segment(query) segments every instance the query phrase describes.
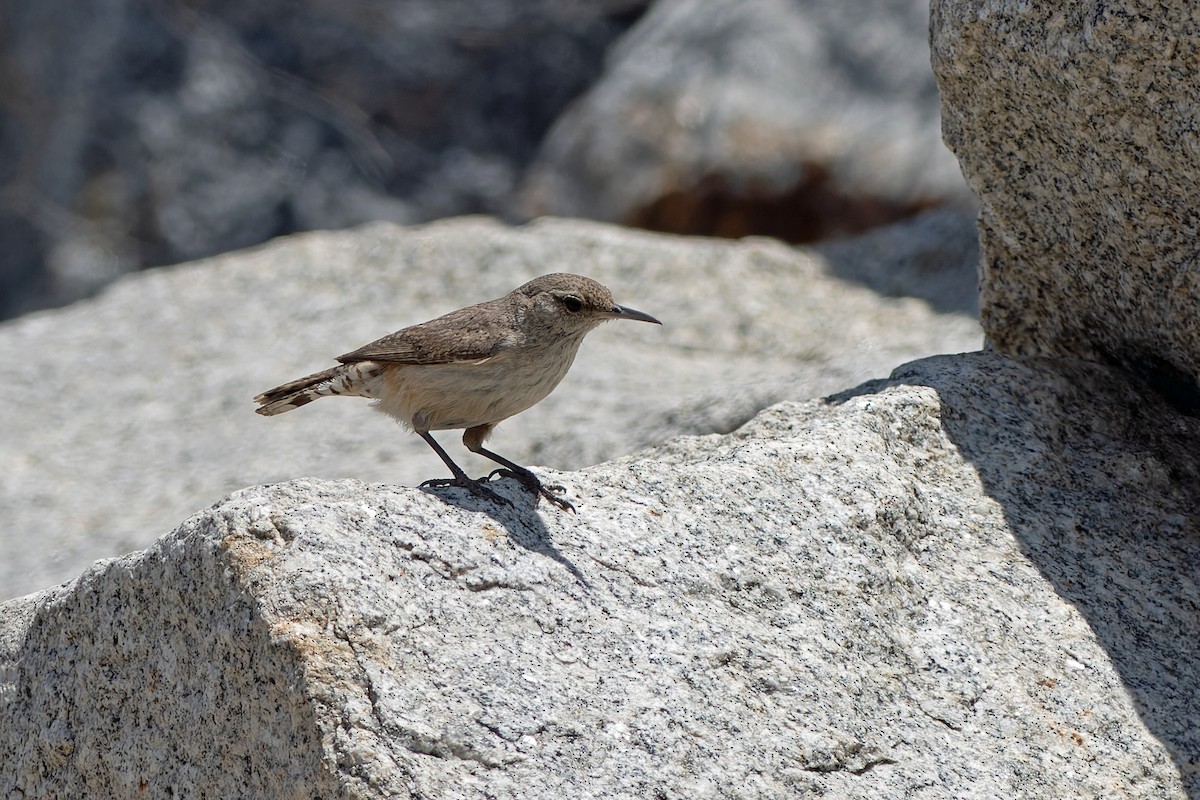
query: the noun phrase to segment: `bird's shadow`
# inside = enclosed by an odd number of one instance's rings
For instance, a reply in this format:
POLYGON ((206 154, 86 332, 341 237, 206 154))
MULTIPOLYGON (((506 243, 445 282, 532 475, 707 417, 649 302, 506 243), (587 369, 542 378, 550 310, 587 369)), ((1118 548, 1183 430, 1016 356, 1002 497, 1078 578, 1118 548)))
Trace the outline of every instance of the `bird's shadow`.
MULTIPOLYGON (((469 512, 485 513, 504 528, 510 541, 523 549, 550 559, 565 567, 580 584, 588 590, 591 586, 577 566, 556 548, 538 511, 540 500, 539 496, 526 490, 518 481, 511 479, 503 479, 494 481, 483 481, 489 488, 510 501, 513 505, 503 505, 485 497, 479 497, 462 488, 454 486, 442 487, 420 486, 420 490, 436 497, 441 501, 469 512)), ((552 505, 546 504, 552 513, 560 513, 552 505)), ((567 515, 573 512, 561 511, 567 515)))

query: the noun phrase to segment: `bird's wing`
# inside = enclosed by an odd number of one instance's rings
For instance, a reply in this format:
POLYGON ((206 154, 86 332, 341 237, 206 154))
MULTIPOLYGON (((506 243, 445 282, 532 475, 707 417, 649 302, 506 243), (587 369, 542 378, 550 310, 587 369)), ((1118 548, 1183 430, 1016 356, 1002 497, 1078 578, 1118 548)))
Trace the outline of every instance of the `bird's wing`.
POLYGON ((516 335, 512 325, 487 308, 490 302, 455 311, 431 321, 397 331, 337 358, 338 362, 347 363, 370 360, 402 364, 425 365, 478 362, 494 357, 515 344, 516 335))

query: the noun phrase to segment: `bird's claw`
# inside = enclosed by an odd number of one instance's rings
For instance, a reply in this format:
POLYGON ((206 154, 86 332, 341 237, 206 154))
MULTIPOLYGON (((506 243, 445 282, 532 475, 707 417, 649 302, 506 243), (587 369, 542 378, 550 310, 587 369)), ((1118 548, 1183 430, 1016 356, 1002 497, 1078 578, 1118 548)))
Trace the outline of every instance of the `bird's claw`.
POLYGON ((543 484, 539 478, 531 471, 517 471, 503 467, 494 470, 486 476, 486 481, 497 475, 516 479, 527 491, 544 498, 562 510, 577 513, 573 505, 564 498, 557 496, 566 492, 565 486, 557 484, 543 484))
POLYGON ((500 495, 488 487, 484 486, 482 482, 468 478, 464 480, 456 477, 430 479, 422 482, 419 487, 440 487, 453 486, 466 489, 475 496, 491 500, 501 505, 512 507, 512 501, 500 495))
POLYGON ((555 485, 547 487, 545 486, 539 487, 539 494, 563 511, 568 511, 573 513, 577 513, 573 505, 565 499, 554 494, 551 490, 556 490, 565 491, 562 486, 555 485))

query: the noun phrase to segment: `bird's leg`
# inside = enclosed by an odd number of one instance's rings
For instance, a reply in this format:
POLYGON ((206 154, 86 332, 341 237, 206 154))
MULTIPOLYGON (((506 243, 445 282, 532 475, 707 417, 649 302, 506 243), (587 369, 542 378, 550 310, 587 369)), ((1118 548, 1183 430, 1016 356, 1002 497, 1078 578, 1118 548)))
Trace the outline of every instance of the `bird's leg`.
POLYGON ((502 465, 503 469, 498 469, 489 474, 489 479, 492 475, 499 474, 517 479, 526 490, 549 501, 564 511, 576 512, 571 502, 557 495, 565 492, 565 487, 556 484, 546 485, 531 471, 487 449, 482 446, 482 435, 471 435, 476 429, 468 429, 463 438, 464 443, 471 451, 488 458, 502 465))
POLYGON ((453 474, 453 478, 443 478, 426 480, 419 485, 423 487, 457 486, 466 489, 476 496, 487 498, 502 505, 512 506, 511 501, 501 496, 480 482, 469 477, 449 456, 431 435, 426 431, 416 431, 433 449, 450 469, 453 474))

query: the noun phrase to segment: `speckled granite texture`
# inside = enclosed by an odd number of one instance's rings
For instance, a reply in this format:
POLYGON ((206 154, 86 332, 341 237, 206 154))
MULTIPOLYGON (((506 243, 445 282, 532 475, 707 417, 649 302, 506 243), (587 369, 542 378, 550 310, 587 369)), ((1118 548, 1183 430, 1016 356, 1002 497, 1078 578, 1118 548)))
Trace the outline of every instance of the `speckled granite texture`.
POLYGON ((1131 368, 1191 411, 1200 410, 1200 237, 1200 195, 1196 189, 1200 157, 1200 18, 1190 0, 1055 3, 1020 0, 935 0, 931 3, 933 66, 942 93, 943 135, 958 157, 968 182, 981 198, 982 322, 992 344, 1001 352, 1075 355, 1131 368))

